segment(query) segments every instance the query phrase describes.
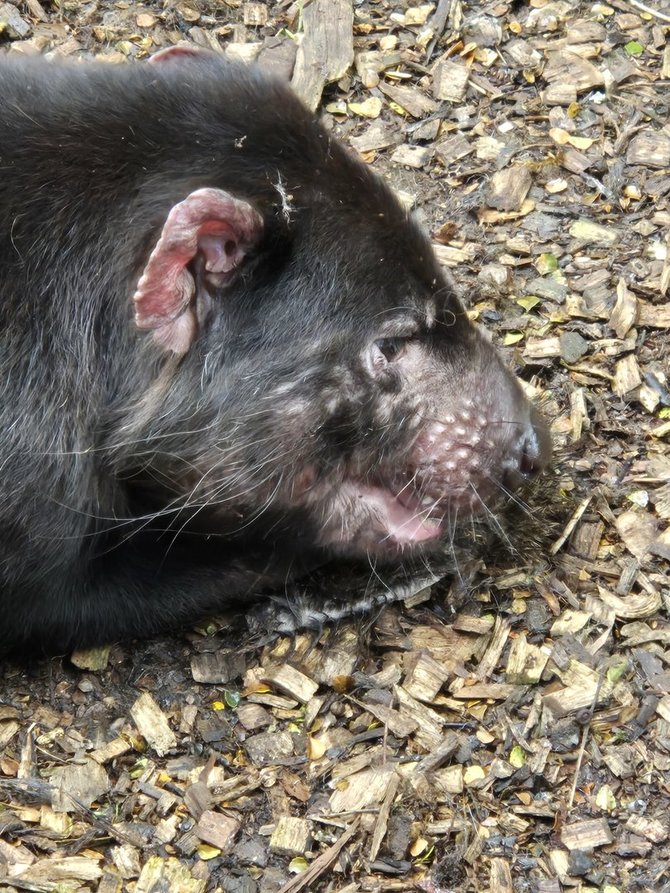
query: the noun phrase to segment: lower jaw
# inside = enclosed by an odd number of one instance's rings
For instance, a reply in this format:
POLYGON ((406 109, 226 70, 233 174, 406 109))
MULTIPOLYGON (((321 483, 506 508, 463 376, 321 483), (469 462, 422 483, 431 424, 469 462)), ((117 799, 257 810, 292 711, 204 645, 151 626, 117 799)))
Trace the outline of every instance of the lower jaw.
POLYGON ((458 521, 480 514, 483 503, 481 498, 473 499, 470 491, 450 493, 448 499, 441 500, 436 496, 428 508, 412 495, 401 501, 402 489, 396 494, 393 489, 353 481, 339 489, 340 507, 331 517, 331 522, 322 532, 321 545, 340 555, 390 557, 407 556, 415 552, 436 551, 458 521), (443 509, 439 517, 431 517, 429 512, 443 509), (341 524, 332 524, 332 518, 342 518, 341 524), (349 504, 342 500, 343 491, 349 504))
POLYGON ((336 554, 349 559, 368 559, 372 558, 382 561, 392 561, 400 559, 409 558, 413 555, 424 553, 439 552, 442 547, 447 528, 439 527, 431 537, 426 536, 420 539, 409 539, 399 538, 390 532, 371 529, 363 532, 352 541, 331 541, 324 544, 328 549, 336 554))

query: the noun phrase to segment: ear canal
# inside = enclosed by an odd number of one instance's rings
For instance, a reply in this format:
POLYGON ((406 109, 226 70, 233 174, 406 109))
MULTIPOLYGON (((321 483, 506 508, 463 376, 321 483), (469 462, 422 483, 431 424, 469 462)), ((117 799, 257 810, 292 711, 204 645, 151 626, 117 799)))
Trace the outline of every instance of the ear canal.
POLYGON ((135 320, 138 328, 153 330, 155 340, 167 350, 182 356, 188 351, 198 331, 196 306, 198 295, 196 283, 189 266, 196 256, 201 256, 216 288, 224 288, 233 277, 236 269, 260 237, 263 227, 262 217, 250 204, 220 189, 204 188, 193 192, 170 210, 158 240, 148 259, 134 294, 135 320))

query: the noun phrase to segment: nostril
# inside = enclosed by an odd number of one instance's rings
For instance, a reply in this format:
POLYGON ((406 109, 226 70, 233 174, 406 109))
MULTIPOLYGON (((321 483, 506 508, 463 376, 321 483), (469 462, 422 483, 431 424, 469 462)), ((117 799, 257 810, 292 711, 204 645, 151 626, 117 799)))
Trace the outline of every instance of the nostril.
POLYGON ((519 463, 520 473, 528 477, 534 476, 545 469, 550 462, 552 449, 550 432, 544 420, 534 409, 522 446, 519 463))
POLYGON ((523 444, 518 464, 518 472, 525 478, 530 478, 541 472, 544 467, 544 463, 541 458, 536 435, 534 431, 531 435, 527 437, 523 444))
POLYGON ((545 469, 551 456, 551 442, 548 430, 544 422, 539 416, 535 415, 533 419, 529 424, 524 435, 519 442, 503 473, 503 484, 510 489, 515 489, 532 479, 545 469))
POLYGON ((524 452, 519 463, 519 472, 525 477, 532 477, 540 471, 542 471, 542 466, 537 460, 537 456, 531 456, 529 452, 524 452))

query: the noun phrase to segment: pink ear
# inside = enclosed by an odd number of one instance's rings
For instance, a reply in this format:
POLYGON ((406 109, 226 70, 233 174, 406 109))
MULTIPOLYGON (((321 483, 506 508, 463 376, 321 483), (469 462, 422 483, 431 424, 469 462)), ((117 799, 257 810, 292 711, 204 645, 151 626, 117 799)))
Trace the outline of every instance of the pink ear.
POLYGON ((134 295, 136 324, 142 329, 153 329, 155 340, 168 350, 181 355, 187 352, 197 333, 196 281, 189 265, 198 256, 202 259, 207 283, 216 289, 222 288, 233 278, 234 272, 261 235, 263 219, 250 204, 235 198, 225 191, 213 188, 204 188, 193 192, 170 210, 159 238, 147 262, 134 295))
POLYGON ((212 57, 216 55, 214 52, 200 47, 194 44, 185 43, 181 43, 176 45, 164 48, 158 51, 148 58, 148 63, 153 64, 171 62, 177 59, 192 58, 212 57))

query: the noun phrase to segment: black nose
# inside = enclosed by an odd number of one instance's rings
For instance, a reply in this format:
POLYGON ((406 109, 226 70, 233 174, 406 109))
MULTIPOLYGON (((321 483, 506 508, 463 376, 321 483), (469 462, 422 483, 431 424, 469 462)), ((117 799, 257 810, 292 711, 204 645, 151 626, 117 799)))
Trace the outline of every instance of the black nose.
POLYGON ((551 456, 551 437, 547 426, 544 420, 536 410, 532 409, 529 420, 521 434, 513 445, 503 470, 503 485, 510 489, 516 489, 535 477, 548 466, 551 456))

